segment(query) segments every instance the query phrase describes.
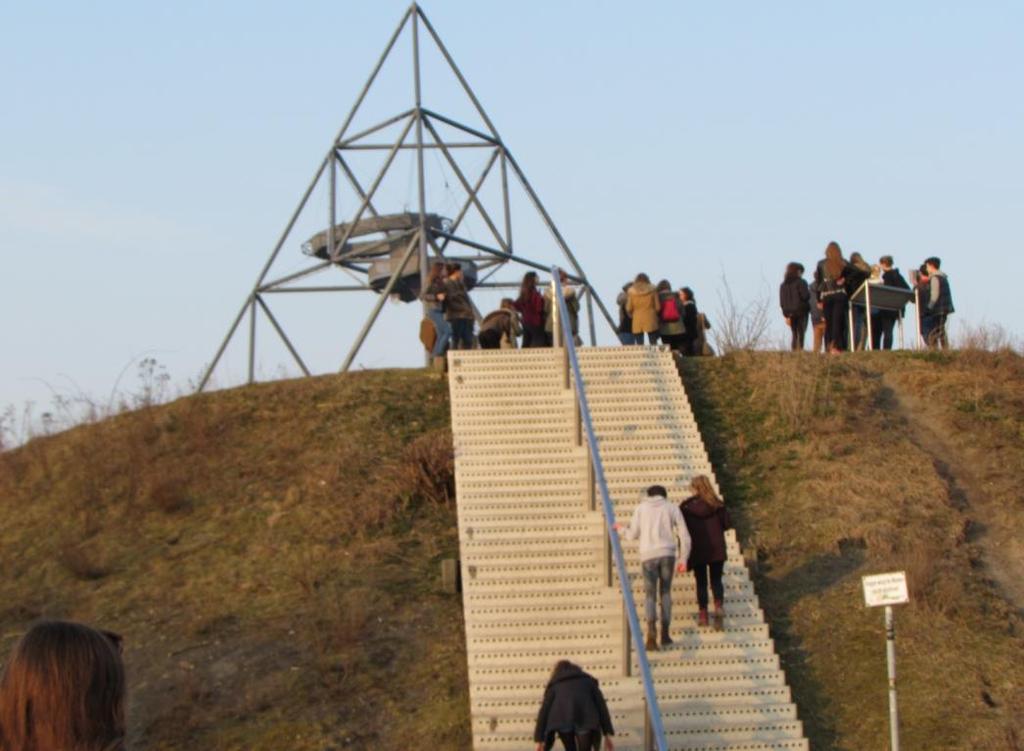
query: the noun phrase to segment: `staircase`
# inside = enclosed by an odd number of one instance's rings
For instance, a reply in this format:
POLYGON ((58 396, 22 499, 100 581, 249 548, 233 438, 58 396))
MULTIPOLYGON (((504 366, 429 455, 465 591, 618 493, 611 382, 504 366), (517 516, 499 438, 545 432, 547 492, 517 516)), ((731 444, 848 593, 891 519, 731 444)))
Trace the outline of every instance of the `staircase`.
MULTIPOLYGON (((566 388, 562 349, 451 351, 449 361, 462 579, 474 750, 498 751, 532 749, 533 726, 548 677, 557 659, 571 659, 600 680, 616 729, 616 749, 642 751, 644 700, 635 657, 625 646, 621 590, 610 566, 600 500, 593 506, 593 483, 586 442, 579 446, 575 392, 566 388)), ((730 531, 725 570, 725 630, 698 629, 693 575, 676 576, 673 585, 673 647, 648 654, 671 750, 789 751, 809 748, 737 543, 730 531)), ((661 348, 633 346, 577 350, 616 518, 626 524, 647 485, 664 484, 673 500, 685 499, 692 474, 714 476, 671 353, 661 348)), ((631 583, 642 620, 643 586, 635 542, 624 542, 631 583)))

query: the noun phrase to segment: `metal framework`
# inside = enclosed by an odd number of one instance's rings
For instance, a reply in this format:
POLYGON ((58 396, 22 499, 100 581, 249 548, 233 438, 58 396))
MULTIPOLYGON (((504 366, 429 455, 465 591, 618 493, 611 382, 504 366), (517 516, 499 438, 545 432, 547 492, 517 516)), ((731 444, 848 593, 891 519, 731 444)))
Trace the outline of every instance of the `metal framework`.
POLYGON ((262 312, 305 376, 311 373, 266 301, 267 296, 280 293, 378 292, 378 297, 341 366, 341 372, 347 371, 414 254, 420 277, 420 289, 425 288, 430 258, 450 258, 449 249, 462 248, 458 258, 476 262, 483 273, 478 288, 516 288, 519 281, 494 279, 495 274, 511 262, 540 271, 549 270, 553 261, 535 261, 514 251, 509 192, 510 177, 518 183, 548 230, 570 270, 569 279, 580 286, 581 295, 586 301, 590 344, 596 344, 594 304, 615 331, 614 321, 542 203, 422 9, 414 1, 402 17, 264 265, 199 384, 198 390, 203 390, 248 313, 248 383, 255 381, 257 315, 262 312), (369 262, 353 254, 349 241, 360 219, 382 216, 372 200, 399 151, 412 149, 416 152, 418 225, 382 290, 369 285, 369 262), (411 32, 414 106, 350 135, 349 128, 381 70, 406 28, 411 32), (274 279, 269 273, 318 184, 327 179, 328 201, 326 257, 303 269, 274 279), (484 130, 471 127, 423 106, 421 94, 421 29, 431 39, 484 124, 484 130), (435 149, 455 175, 467 198, 450 224, 439 229, 428 224, 424 153, 435 149), (362 187, 345 155, 357 151, 387 152, 382 166, 367 188, 362 187), (491 152, 480 174, 471 182, 452 154, 461 149, 480 149, 491 152), (337 224, 337 196, 339 171, 359 199, 357 208, 346 224, 337 224), (497 164, 500 172, 501 206, 490 212, 478 193, 497 164), (486 243, 460 236, 459 229, 471 208, 478 212, 490 235, 486 243), (346 273, 357 283, 306 285, 304 279, 338 269, 346 273), (371 139, 393 125, 401 129, 399 137, 390 144, 371 139), (461 141, 446 140, 437 128, 440 123, 457 132, 461 141))

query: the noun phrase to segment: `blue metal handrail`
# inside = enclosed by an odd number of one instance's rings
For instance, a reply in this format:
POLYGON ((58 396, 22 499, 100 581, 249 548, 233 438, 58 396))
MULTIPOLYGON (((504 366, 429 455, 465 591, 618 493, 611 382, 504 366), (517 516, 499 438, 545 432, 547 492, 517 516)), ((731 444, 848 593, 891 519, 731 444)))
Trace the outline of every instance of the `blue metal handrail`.
POLYGON ((603 507, 606 527, 623 596, 628 625, 637 655, 647 706, 647 714, 658 751, 667 751, 668 747, 660 710, 655 691, 649 662, 619 536, 614 527, 615 517, 589 409, 568 311, 562 289, 559 268, 553 266, 551 270, 553 289, 554 316, 553 335, 560 338, 575 385, 580 417, 590 452, 590 456, 603 507))

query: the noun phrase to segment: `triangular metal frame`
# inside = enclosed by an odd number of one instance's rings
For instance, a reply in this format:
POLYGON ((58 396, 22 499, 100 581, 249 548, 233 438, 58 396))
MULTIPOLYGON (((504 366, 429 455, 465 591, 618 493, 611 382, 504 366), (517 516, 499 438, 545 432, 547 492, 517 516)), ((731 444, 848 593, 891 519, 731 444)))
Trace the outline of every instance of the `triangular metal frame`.
POLYGON ((594 304, 614 331, 617 326, 564 239, 421 7, 414 1, 402 17, 255 282, 197 387, 203 391, 247 313, 249 317, 248 383, 255 381, 257 313, 262 311, 305 376, 312 375, 263 297, 278 292, 305 293, 376 291, 367 282, 352 285, 296 286, 292 283, 336 266, 361 281, 358 275, 368 273, 363 264, 346 258, 342 250, 350 238, 347 230, 337 239, 335 230, 326 232, 328 258, 300 271, 268 280, 270 271, 317 185, 326 175, 329 182, 327 227, 338 228, 336 213, 338 171, 362 200, 347 226, 350 230, 365 215, 378 216, 372 199, 399 150, 416 149, 418 188, 418 227, 407 246, 399 266, 393 272, 340 368, 347 371, 413 254, 418 253, 421 286, 425 287, 430 250, 442 257, 451 244, 470 250, 488 271, 477 287, 510 288, 519 283, 487 281, 495 271, 510 262, 547 272, 553 264, 535 261, 514 252, 509 194, 509 175, 516 179, 551 234, 572 272, 570 279, 579 284, 587 306, 590 344, 596 344, 594 304), (347 131, 406 26, 411 27, 415 100, 413 107, 354 134, 347 131), (422 24, 485 125, 486 133, 424 107, 421 100, 420 61, 420 28, 422 24), (437 148, 458 179, 468 197, 450 227, 427 230, 424 151, 437 148), (387 151, 385 161, 370 186, 364 189, 346 160, 344 152, 359 150, 387 151), (500 230, 477 195, 497 163, 501 177, 503 226, 500 230), (471 183, 452 155, 452 149, 488 149, 492 152, 476 182, 471 183), (469 209, 476 208, 497 245, 469 240, 457 232, 469 209), (365 140, 398 123, 402 126, 398 139, 389 145, 365 140), (436 126, 439 122, 458 131, 466 140, 456 142, 443 139, 436 126), (405 143, 414 131, 414 143, 405 143))

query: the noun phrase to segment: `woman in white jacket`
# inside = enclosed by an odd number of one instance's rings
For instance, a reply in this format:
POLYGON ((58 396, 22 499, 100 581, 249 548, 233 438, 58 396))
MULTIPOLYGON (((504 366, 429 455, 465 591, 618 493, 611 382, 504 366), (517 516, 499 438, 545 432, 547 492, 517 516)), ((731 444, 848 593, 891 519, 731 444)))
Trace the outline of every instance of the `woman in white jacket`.
POLYGON ((644 580, 647 632, 646 649, 658 650, 656 611, 656 594, 660 592, 661 637, 660 642, 663 647, 674 643, 669 634, 671 618, 671 584, 677 560, 679 573, 684 573, 691 546, 691 540, 684 520, 677 505, 668 501, 666 489, 659 485, 653 485, 648 488, 639 505, 635 508, 629 525, 624 532, 625 539, 640 539, 639 549, 644 580))

